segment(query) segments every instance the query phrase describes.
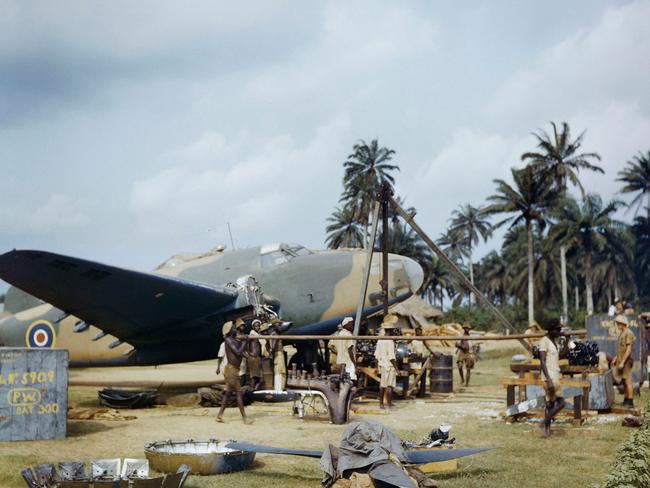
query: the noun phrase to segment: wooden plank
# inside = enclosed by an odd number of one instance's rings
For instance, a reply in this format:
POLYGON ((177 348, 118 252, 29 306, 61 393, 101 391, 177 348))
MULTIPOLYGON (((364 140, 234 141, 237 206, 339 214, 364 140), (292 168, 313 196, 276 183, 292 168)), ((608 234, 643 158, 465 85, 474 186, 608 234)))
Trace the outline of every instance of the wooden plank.
MULTIPOLYGON (((534 385, 543 387, 545 382, 539 378, 535 379, 516 378, 503 378, 499 380, 499 384, 504 387, 507 387, 511 385, 516 386, 534 385)), ((560 378, 560 386, 585 388, 590 387, 590 383, 588 380, 584 380, 572 378, 560 378)))
POLYGON ((358 369, 365 374, 379 383, 381 382, 380 377, 377 373, 377 371, 375 368, 363 367, 358 369))

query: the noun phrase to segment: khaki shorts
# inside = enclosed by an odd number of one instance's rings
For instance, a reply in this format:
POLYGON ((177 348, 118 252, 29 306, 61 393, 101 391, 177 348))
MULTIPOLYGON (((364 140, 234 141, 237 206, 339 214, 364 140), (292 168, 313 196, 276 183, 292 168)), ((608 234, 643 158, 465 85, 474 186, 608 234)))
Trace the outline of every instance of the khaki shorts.
POLYGON ((395 369, 392 365, 387 367, 380 367, 380 388, 393 387, 393 389, 396 385, 396 378, 397 374, 395 369))
POLYGON ((460 364, 465 364, 465 365, 468 369, 472 369, 474 367, 475 363, 475 359, 473 353, 469 352, 460 352, 458 356, 457 363, 460 364))
POLYGON ((261 377, 261 359, 258 357, 251 357, 247 359, 248 371, 250 376, 256 378, 261 377))
POLYGON ((239 375, 239 367, 228 364, 226 367, 224 375, 226 388, 226 391, 241 392, 241 385, 239 375))
POLYGON ((632 368, 633 364, 632 361, 628 360, 625 364, 623 370, 616 368, 617 377, 623 380, 631 382, 632 380, 632 368))

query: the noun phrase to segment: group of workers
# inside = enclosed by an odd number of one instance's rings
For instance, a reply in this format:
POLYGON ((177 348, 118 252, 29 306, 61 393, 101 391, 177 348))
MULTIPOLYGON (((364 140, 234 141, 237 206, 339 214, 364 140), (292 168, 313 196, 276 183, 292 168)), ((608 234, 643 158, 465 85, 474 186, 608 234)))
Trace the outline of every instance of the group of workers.
MULTIPOLYGON (((224 338, 218 356, 221 362, 216 372, 224 374, 225 388, 220 409, 216 420, 223 423, 223 415, 230 395, 235 394, 240 412, 245 423, 253 422, 246 416, 244 405, 242 384, 248 381, 254 391, 263 385, 264 363, 273 370, 273 386, 275 391, 282 391, 286 384, 286 363, 282 341, 278 339, 265 339, 264 336, 270 333, 279 335, 279 325, 264 323, 257 319, 252 321, 248 340, 242 341, 236 337, 245 333, 245 322, 241 319, 224 323, 222 331, 224 338)), ((392 405, 393 391, 396 386, 399 367, 396 354, 395 340, 377 340, 374 356, 380 380, 379 389, 379 401, 381 409, 390 409, 392 405)), ((336 363, 340 371, 344 371, 354 383, 357 379, 357 361, 356 342, 352 338, 354 319, 346 316, 340 324, 336 340, 331 341, 331 349, 336 355, 336 363)), ((423 397, 426 389, 426 370, 430 369, 429 358, 437 355, 425 341, 414 339, 410 341, 409 370, 419 383, 419 395, 423 397)), ((470 372, 474 364, 474 356, 467 340, 461 340, 456 345, 459 353, 457 362, 462 381, 469 385, 470 372)), ((394 336, 398 321, 396 315, 388 314, 383 318, 379 332, 380 336, 394 336)), ((422 336, 422 328, 418 326, 414 329, 416 336, 422 336)), ((470 324, 464 324, 464 333, 469 336, 470 324)))
MULTIPOLYGON (((392 405, 393 390, 396 386, 399 367, 394 340, 377 340, 374 356, 380 380, 379 385, 379 404, 381 409, 390 409, 392 405)), ((431 369, 430 359, 438 355, 424 340, 413 339, 409 341, 410 349, 408 368, 410 375, 414 376, 418 390, 418 396, 424 396, 426 388, 426 371, 431 369)), ((357 378, 356 349, 355 341, 351 339, 339 339, 332 342, 331 349, 336 355, 336 363, 339 369, 346 372, 354 382, 357 378)), ((475 355, 467 339, 456 342, 458 357, 457 363, 462 382, 468 387, 472 369, 475 363, 475 355)), ((398 320, 397 316, 388 313, 384 318, 378 331, 379 336, 388 337, 396 335, 398 320)), ((350 317, 345 317, 339 327, 338 337, 351 337, 354 326, 354 320, 350 317)), ((414 330, 416 336, 422 336, 423 332, 422 327, 418 325, 414 330)), ((464 334, 469 336, 470 326, 467 322, 463 327, 464 334)))
MULTIPOLYGON (((260 388, 263 383, 263 360, 273 369, 273 386, 276 391, 284 390, 286 382, 286 364, 282 341, 278 339, 264 339, 265 335, 272 333, 277 336, 280 332, 278 324, 264 324, 259 320, 253 320, 248 340, 239 340, 236 335, 244 333, 245 323, 239 318, 236 322, 226 322, 223 326, 223 350, 219 354, 225 366, 222 371, 225 379, 225 391, 217 418, 217 422, 223 422, 223 415, 230 394, 235 394, 240 412, 245 423, 253 422, 246 416, 243 402, 242 375, 247 375, 254 390, 260 388)), ((549 435, 552 420, 566 405, 561 386, 560 357, 562 353, 558 340, 563 329, 560 319, 550 319, 544 325, 547 335, 541 338, 537 346, 539 352, 540 366, 546 397, 545 415, 542 428, 545 435, 549 435)), ((616 356, 612 358, 608 366, 612 369, 615 383, 620 384, 624 394, 623 406, 633 408, 632 348, 636 338, 625 315, 619 314, 613 319, 619 332, 616 356)), ((397 360, 395 340, 380 340, 376 344, 374 355, 379 376, 379 403, 381 409, 390 409, 400 367, 397 360)), ((346 373, 353 382, 357 380, 357 363, 356 342, 353 338, 354 318, 346 317, 340 322, 337 340, 331 341, 331 349, 336 355, 336 361, 339 371, 346 373)), ((430 365, 430 358, 437 355, 424 340, 412 339, 410 343, 409 370, 419 384, 414 385, 422 397, 426 388, 426 370, 430 365)), ((457 363, 461 382, 468 386, 475 361, 475 355, 468 339, 461 339, 455 344, 458 351, 457 363)), ((382 337, 395 336, 398 320, 394 314, 386 314, 377 333, 382 337)), ((463 326, 464 336, 469 336, 471 327, 467 323, 463 326)), ((422 327, 415 327, 415 336, 422 336, 422 327)))
POLYGON ((220 409, 216 419, 218 423, 223 421, 223 414, 227 405, 229 395, 235 394, 239 410, 245 423, 252 423, 252 419, 247 418, 244 406, 242 384, 248 379, 253 390, 259 389, 263 383, 264 361, 273 369, 273 375, 274 389, 280 391, 284 389, 286 382, 286 365, 282 341, 278 339, 264 339, 263 337, 271 332, 276 336, 280 332, 278 324, 263 323, 257 319, 253 320, 249 335, 253 337, 245 341, 238 340, 236 335, 245 333, 245 322, 241 319, 237 319, 234 323, 230 320, 222 326, 223 341, 218 355, 220 362, 217 373, 223 373, 225 384, 225 388, 220 409))
MULTIPOLYGON (((562 331, 562 325, 559 319, 549 319, 545 325, 547 335, 541 338, 537 346, 539 351, 540 367, 544 384, 546 401, 544 421, 542 427, 544 435, 549 436, 552 419, 567 405, 562 395, 560 365, 561 350, 558 341, 562 331)), ((615 316, 614 322, 619 333, 617 345, 616 356, 611 359, 609 366, 613 370, 614 381, 622 386, 624 397, 623 406, 634 408, 633 393, 632 368, 633 364, 632 355, 632 348, 636 338, 634 334, 629 328, 629 322, 627 316, 619 314, 615 316)))

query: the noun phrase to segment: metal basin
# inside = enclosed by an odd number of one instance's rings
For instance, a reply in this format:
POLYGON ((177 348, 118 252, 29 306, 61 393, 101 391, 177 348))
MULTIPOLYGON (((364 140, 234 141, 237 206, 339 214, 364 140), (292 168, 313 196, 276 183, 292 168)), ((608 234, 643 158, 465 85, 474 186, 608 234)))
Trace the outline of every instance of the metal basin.
POLYGON ((191 468, 192 474, 207 475, 224 474, 249 469, 254 461, 255 453, 225 448, 226 443, 233 441, 221 441, 213 439, 196 441, 191 439, 183 441, 163 441, 150 443, 145 445, 145 455, 149 462, 151 468, 161 473, 175 473, 181 465, 185 464, 191 468))

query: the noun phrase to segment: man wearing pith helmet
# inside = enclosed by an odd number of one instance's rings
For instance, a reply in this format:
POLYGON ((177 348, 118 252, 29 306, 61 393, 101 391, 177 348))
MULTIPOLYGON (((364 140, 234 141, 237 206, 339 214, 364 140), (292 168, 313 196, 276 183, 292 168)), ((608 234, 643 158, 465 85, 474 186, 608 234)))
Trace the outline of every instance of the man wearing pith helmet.
POLYGON ((617 352, 615 362, 616 373, 624 383, 624 400, 623 405, 629 407, 634 407, 633 400, 632 367, 633 363, 632 354, 632 348, 636 338, 634 334, 629 328, 629 323, 627 317, 623 315, 616 315, 615 322, 620 333, 618 339, 617 352))

